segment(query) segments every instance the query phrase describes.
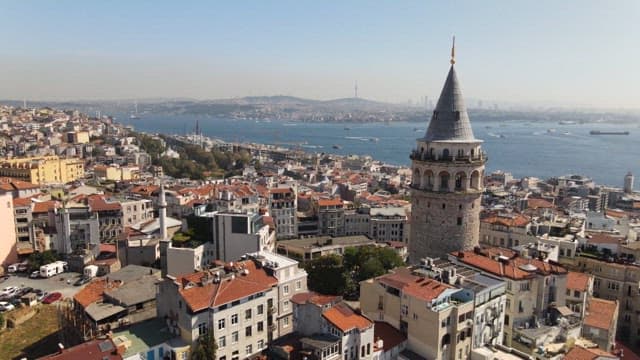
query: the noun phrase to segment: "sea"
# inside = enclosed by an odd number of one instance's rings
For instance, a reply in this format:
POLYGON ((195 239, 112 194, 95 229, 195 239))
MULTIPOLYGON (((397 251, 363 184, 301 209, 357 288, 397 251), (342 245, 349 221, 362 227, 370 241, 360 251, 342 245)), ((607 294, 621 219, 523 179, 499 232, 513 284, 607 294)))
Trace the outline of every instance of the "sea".
MULTIPOLYGON (((483 148, 488 155, 487 172, 501 170, 512 173, 516 177, 532 176, 544 179, 550 177, 571 174, 585 175, 592 178, 599 184, 621 187, 626 173, 630 171, 640 178, 640 124, 585 123, 563 124, 556 121, 483 120, 477 121, 471 120, 475 137, 484 141, 483 148), (590 135, 590 130, 609 131, 629 131, 630 135, 590 135)), ((410 166, 409 153, 414 148, 416 139, 424 136, 428 123, 406 122, 372 123, 328 123, 286 122, 274 120, 245 120, 215 117, 180 115, 144 115, 139 119, 130 119, 128 115, 116 116, 116 121, 133 126, 136 130, 152 133, 175 134, 193 133, 197 121, 204 136, 232 142, 248 142, 277 145, 321 153, 368 155, 377 160, 396 165, 410 166)))

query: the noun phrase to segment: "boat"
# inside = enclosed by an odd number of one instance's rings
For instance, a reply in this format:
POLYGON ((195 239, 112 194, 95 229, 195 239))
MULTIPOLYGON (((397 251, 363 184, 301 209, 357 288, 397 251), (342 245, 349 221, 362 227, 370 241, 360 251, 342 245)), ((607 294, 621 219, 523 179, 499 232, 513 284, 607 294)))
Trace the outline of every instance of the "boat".
POLYGON ((335 149, 342 149, 342 146, 335 144, 337 145, 333 145, 332 148, 335 149))
POLYGON ((348 127, 344 127, 344 130, 347 131, 352 130, 348 127))
POLYGON ((605 131, 591 130, 590 133, 590 135, 628 135, 631 133, 628 131, 605 131))
POLYGON ((575 121, 567 120, 561 120, 563 121, 559 121, 558 124, 563 125, 575 125, 576 123, 575 121))
POLYGON ((377 138, 370 138, 369 141, 373 142, 377 142, 380 140, 377 138))
POLYGON ((547 133, 555 133, 556 129, 552 128, 548 129, 547 128, 547 133))

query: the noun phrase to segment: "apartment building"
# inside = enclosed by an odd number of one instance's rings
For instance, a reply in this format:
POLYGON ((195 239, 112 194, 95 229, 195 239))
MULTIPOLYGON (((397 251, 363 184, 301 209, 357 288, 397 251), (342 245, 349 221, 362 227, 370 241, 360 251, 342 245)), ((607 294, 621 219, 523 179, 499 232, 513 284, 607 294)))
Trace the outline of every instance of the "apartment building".
MULTIPOLYGON (((450 254, 449 259, 452 263, 462 264, 497 277, 506 282, 506 295, 503 344, 511 348, 514 338, 521 339, 519 331, 538 327, 539 323, 549 315, 552 306, 557 307, 566 305, 566 287, 568 270, 556 263, 532 258, 522 257, 517 253, 507 249, 499 248, 477 248, 473 251, 457 252, 450 254)), ((530 346, 532 344, 528 343, 524 345, 530 346)))
POLYGON ((4 194, 0 194, 0 225, 3 230, 4 235, 0 241, 0 266, 5 267, 16 262, 18 259, 16 248, 16 228, 14 222, 14 210, 12 196, 9 192, 4 194))
POLYGON ((201 335, 213 330, 217 346, 216 356, 218 360, 235 360, 244 359, 261 352, 276 337, 278 310, 278 280, 268 268, 263 267, 259 261, 248 260, 227 264, 223 267, 172 277, 166 277, 158 286, 157 301, 158 317, 166 319, 172 331, 177 334, 188 343, 193 343, 201 335))
POLYGON ((269 197, 268 201, 269 209, 269 214, 273 217, 276 230, 276 239, 290 239, 298 237, 298 225, 296 213, 297 209, 297 203, 295 190, 292 188, 275 188, 269 190, 269 197))
POLYGON ((274 333, 275 337, 283 336, 292 332, 294 321, 292 298, 298 294, 307 292, 307 274, 305 270, 298 267, 298 262, 289 258, 267 251, 260 251, 254 253, 246 254, 245 258, 258 262, 263 267, 267 269, 278 281, 277 307, 277 315, 274 319, 275 328, 274 333))
POLYGON ((316 207, 316 211, 318 218, 318 229, 320 235, 339 236, 345 236, 345 211, 343 202, 340 198, 326 199, 317 199, 316 207))
POLYGON ((615 347, 616 333, 619 304, 617 300, 607 300, 595 298, 590 298, 587 304, 582 332, 582 336, 596 343, 600 349, 607 351, 613 351, 615 347))
POLYGON ((563 263, 575 271, 591 274, 593 277, 593 296, 597 298, 612 300, 617 300, 619 303, 619 308, 617 322, 617 336, 622 342, 633 344, 640 339, 640 318, 637 313, 640 309, 640 266, 629 264, 622 264, 605 261, 589 257, 579 256, 563 263))
MULTIPOLYGON (((439 281, 414 274, 407 268, 397 268, 392 273, 360 282, 360 302, 362 314, 371 319, 386 322, 407 336, 407 349, 423 358, 432 359, 466 359, 472 347, 472 334, 474 314, 474 296, 469 292, 439 281)), ((399 359, 408 359, 400 353, 399 359)))
POLYGON ((120 201, 122 213, 122 222, 123 226, 129 226, 154 219, 154 214, 153 201, 146 199, 124 199, 120 201))
POLYGON ((54 184, 67 183, 84 177, 84 163, 81 159, 75 158, 60 158, 57 156, 44 156, 40 157, 32 157, 5 159, 0 161, 0 176, 9 177, 39 185, 46 184, 54 184))
POLYGON ((296 333, 304 337, 300 340, 317 358, 326 360, 341 359, 351 360, 356 359, 374 359, 378 351, 374 338, 374 322, 351 309, 347 304, 343 303, 339 297, 325 296, 319 296, 313 293, 305 293, 294 296, 296 333))
POLYGON ((584 318, 587 301, 593 294, 594 277, 590 274, 572 271, 569 271, 567 276, 566 297, 566 305, 573 311, 580 314, 580 318, 584 318))

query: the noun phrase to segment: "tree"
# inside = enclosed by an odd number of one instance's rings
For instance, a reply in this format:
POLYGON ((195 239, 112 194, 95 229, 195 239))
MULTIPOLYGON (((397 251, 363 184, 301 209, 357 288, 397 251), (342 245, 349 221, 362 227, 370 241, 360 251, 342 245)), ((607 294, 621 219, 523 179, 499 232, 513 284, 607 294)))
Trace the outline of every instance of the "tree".
POLYGON ((205 334, 201 335, 198 339, 193 345, 190 355, 190 360, 210 360, 216 358, 217 344, 216 344, 214 335, 211 329, 205 334))
POLYGON ((50 250, 45 250, 47 251, 33 253, 28 257, 28 261, 29 265, 32 270, 37 270, 43 265, 48 264, 54 262, 58 259, 56 253, 50 250))
POLYGON ((314 259, 305 264, 305 269, 308 274, 308 283, 313 291, 323 294, 335 295, 344 293, 347 284, 341 257, 335 254, 331 254, 314 259))

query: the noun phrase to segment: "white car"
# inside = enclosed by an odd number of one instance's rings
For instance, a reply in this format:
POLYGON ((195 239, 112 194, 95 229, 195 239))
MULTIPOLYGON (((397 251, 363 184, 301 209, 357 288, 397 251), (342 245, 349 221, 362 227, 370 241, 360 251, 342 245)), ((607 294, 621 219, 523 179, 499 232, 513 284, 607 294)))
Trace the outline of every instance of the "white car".
POLYGON ((31 278, 36 279, 34 278, 38 278, 40 277, 40 273, 37 269, 36 271, 34 271, 28 276, 31 278))
POLYGON ((0 310, 1 312, 8 311, 15 309, 15 307, 13 304, 6 302, 2 301, 4 302, 0 302, 0 310))
POLYGON ((19 290, 19 288, 14 286, 8 286, 10 287, 5 287, 0 293, 0 295, 4 295, 11 296, 15 295, 19 290))

